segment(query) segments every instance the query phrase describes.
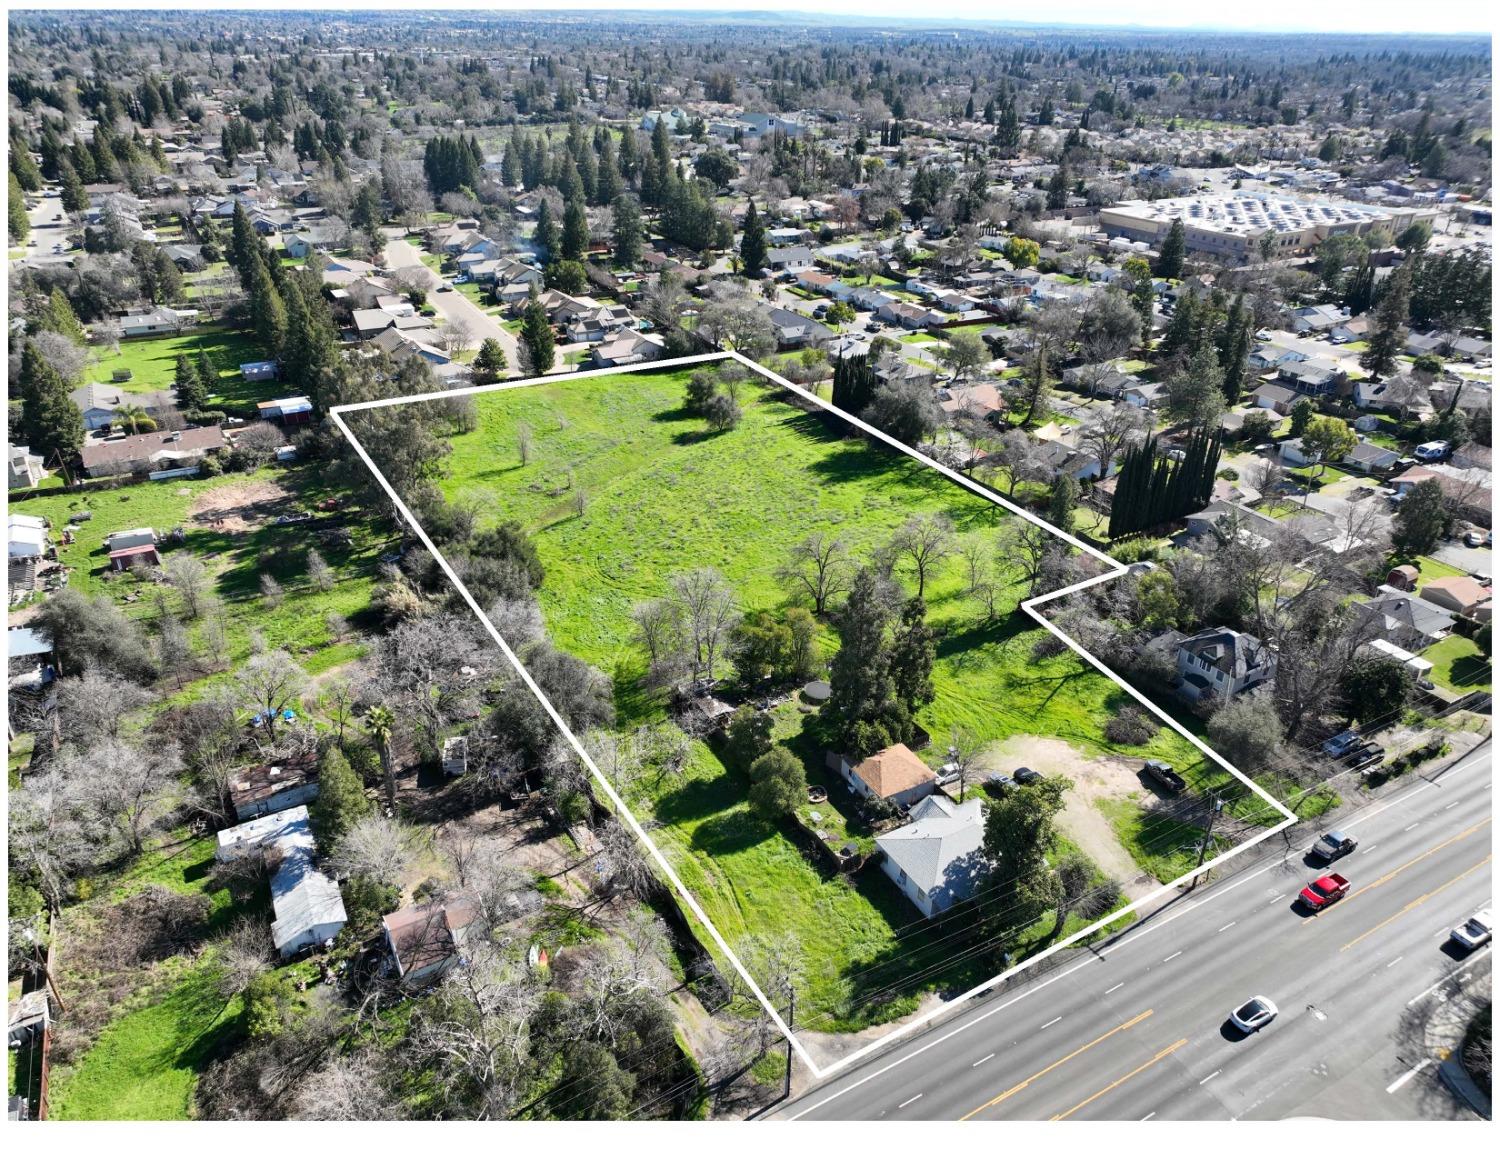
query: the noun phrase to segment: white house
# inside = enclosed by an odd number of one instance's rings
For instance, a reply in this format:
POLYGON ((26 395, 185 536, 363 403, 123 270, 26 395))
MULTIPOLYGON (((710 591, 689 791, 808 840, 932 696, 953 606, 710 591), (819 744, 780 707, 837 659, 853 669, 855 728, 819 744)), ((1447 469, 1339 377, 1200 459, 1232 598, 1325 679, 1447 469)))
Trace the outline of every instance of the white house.
POLYGON ((1225 700, 1265 682, 1274 675, 1276 655, 1256 637, 1227 628, 1209 628, 1179 642, 1177 652, 1177 670, 1182 683, 1178 691, 1183 698, 1196 703, 1215 698, 1225 700))
POLYGON ((12 444, 8 446, 8 489, 14 490, 35 487, 46 475, 43 457, 31 452, 28 446, 17 446, 12 444))
POLYGON ((931 918, 975 894, 988 866, 983 851, 984 823, 983 803, 977 796, 959 805, 939 794, 921 800, 911 809, 911 823, 877 838, 876 845, 884 855, 881 868, 924 916, 931 918))
POLYGON ((337 882, 315 866, 316 845, 305 804, 292 808, 257 818, 219 832, 216 859, 224 861, 264 852, 273 866, 271 884, 274 918, 272 925, 272 939, 281 957, 289 957, 306 948, 328 942, 338 934, 348 919, 337 882))
POLYGON ((48 539, 45 520, 37 516, 15 513, 8 515, 8 558, 13 560, 42 558, 48 548, 48 539))
POLYGON ((829 753, 826 759, 828 766, 841 774, 851 790, 862 798, 886 800, 899 807, 909 807, 935 791, 938 784, 935 773, 904 744, 895 744, 874 754, 852 767, 842 755, 829 753))

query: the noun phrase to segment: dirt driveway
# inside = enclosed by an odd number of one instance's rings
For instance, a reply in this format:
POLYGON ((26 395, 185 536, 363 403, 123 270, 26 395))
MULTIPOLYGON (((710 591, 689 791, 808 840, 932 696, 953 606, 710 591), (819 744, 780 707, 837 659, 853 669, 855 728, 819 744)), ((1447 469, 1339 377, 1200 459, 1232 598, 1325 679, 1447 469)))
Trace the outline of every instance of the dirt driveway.
POLYGON ((1122 798, 1141 789, 1137 761, 1090 755, 1061 739, 1019 734, 991 746, 981 757, 980 766, 1008 772, 1024 764, 1045 774, 1066 776, 1074 783, 1059 819, 1059 827, 1102 871, 1117 879, 1131 901, 1150 893, 1159 884, 1140 869, 1115 834, 1108 820, 1094 805, 1100 800, 1122 798))

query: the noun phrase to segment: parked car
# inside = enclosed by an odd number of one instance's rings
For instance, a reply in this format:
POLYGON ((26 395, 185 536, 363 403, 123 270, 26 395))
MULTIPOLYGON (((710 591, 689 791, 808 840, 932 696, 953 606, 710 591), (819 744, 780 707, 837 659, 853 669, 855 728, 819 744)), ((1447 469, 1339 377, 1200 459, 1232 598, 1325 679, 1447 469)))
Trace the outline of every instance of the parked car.
POLYGON ((453 291, 453 286, 447 283, 443 283, 436 288, 436 292, 443 293, 453 291))
POLYGON ((994 792, 1004 792, 1015 786, 1015 782, 1009 775, 994 773, 987 776, 984 781, 985 785, 994 792))
POLYGON ((1159 760, 1148 760, 1141 770, 1142 776, 1164 794, 1178 794, 1186 788, 1186 783, 1181 776, 1177 774, 1171 765, 1159 760))
POLYGON ((1300 893, 1300 899, 1311 910, 1318 911, 1346 896, 1350 888, 1348 879, 1339 874, 1328 874, 1308 884, 1300 893))
POLYGON ((1230 1022, 1238 1029, 1246 1034, 1254 1033, 1270 1023, 1277 1015, 1279 1011, 1275 1004, 1265 996, 1257 995, 1230 1013, 1230 1022))
POLYGON ((1464 535, 1463 541, 1466 546, 1473 548, 1484 546, 1485 542, 1485 534, 1476 529, 1472 529, 1464 535))
POLYGON ((1314 844, 1310 852, 1316 857, 1329 862, 1353 852, 1357 847, 1358 841, 1354 836, 1334 829, 1321 836, 1314 844))
POLYGON ((1027 785, 1041 781, 1044 775, 1033 769, 1023 766, 1015 770, 1014 775, 1014 779, 1017 784, 1023 785, 1027 785))
POLYGON ((1352 771, 1358 771, 1375 766, 1382 762, 1386 754, 1384 748, 1378 745, 1366 745, 1349 753, 1343 760, 1345 767, 1352 771))
POLYGON ((1330 757, 1339 758, 1352 751, 1363 743, 1363 739, 1357 730, 1350 729, 1342 732, 1326 740, 1321 747, 1322 752, 1330 757))
POLYGON ((1487 909, 1476 913, 1465 922, 1451 931, 1450 936, 1454 942, 1469 950, 1476 949, 1490 942, 1493 934, 1493 923, 1492 912, 1487 909))

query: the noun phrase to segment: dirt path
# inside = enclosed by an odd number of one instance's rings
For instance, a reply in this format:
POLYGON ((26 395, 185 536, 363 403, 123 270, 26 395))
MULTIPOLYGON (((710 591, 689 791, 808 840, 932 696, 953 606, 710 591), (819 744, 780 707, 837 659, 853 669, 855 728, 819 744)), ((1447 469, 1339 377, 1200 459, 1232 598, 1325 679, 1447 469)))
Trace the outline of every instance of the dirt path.
POLYGON ((1009 771, 1024 764, 1048 775, 1062 775, 1074 782, 1058 820, 1061 830, 1106 874, 1116 878, 1132 901, 1144 896, 1156 887, 1155 880, 1145 875, 1115 834, 1107 818, 1094 806, 1099 800, 1120 798, 1139 790, 1138 762, 1114 757, 1092 756, 1059 739, 1019 734, 990 747, 981 757, 981 766, 1009 771))

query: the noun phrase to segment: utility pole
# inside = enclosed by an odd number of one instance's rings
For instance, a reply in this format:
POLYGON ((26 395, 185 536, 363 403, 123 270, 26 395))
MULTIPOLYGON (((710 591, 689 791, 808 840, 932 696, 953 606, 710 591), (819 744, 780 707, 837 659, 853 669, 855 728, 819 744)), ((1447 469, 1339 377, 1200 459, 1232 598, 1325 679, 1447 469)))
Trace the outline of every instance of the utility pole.
MULTIPOLYGON (((1211 808, 1205 830, 1199 847, 1197 860, 1195 868, 1201 868, 1206 858, 1206 852, 1212 837, 1215 820, 1222 811, 1224 803, 1215 791, 1211 796, 1211 808)), ((1195 874, 1189 889, 1195 889, 1199 880, 1199 875, 1195 874)))
MULTIPOLYGON (((783 1099, 789 1099, 791 1094, 791 1086, 793 1059, 792 1037, 788 1034, 786 1044, 786 1060, 783 1099)), ((787 1026, 789 1031, 794 1024, 795 1014, 795 989, 789 980, 787 984, 788 1002, 787 1026)))

